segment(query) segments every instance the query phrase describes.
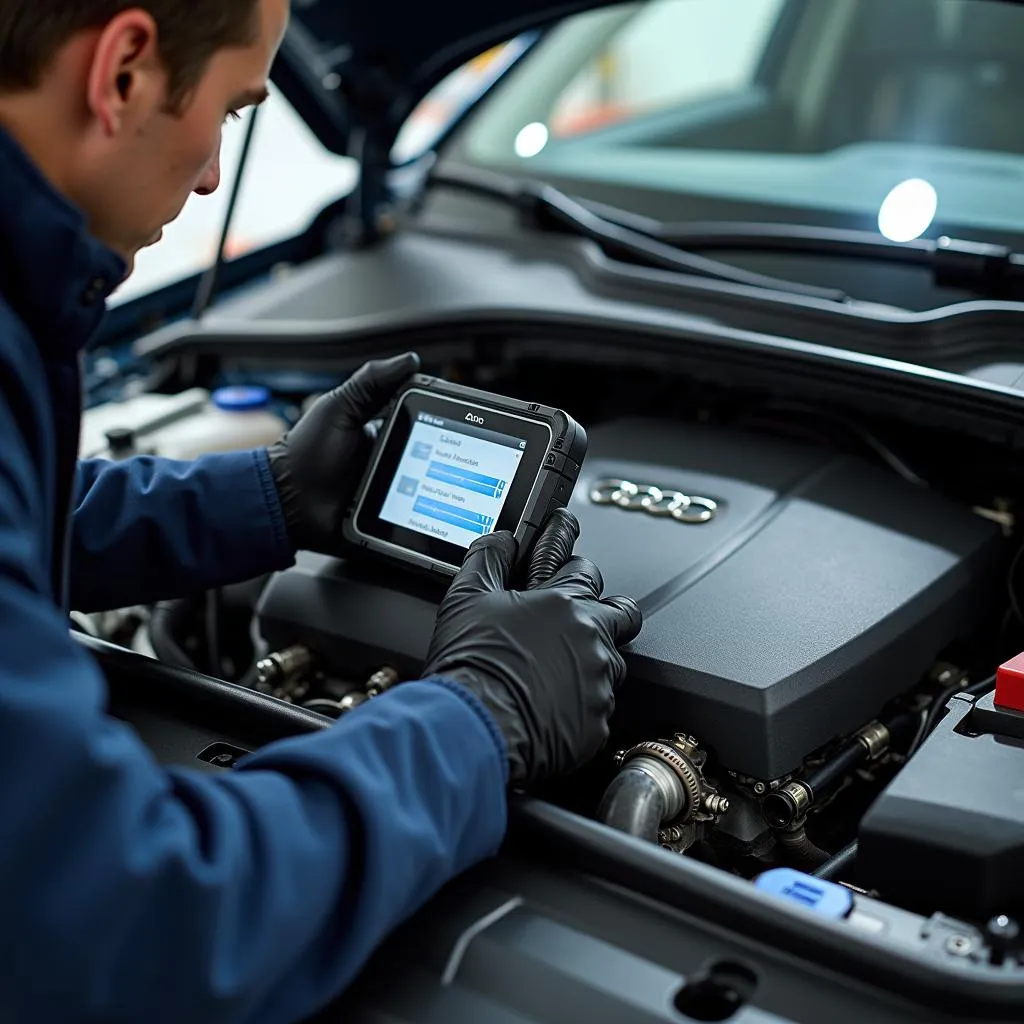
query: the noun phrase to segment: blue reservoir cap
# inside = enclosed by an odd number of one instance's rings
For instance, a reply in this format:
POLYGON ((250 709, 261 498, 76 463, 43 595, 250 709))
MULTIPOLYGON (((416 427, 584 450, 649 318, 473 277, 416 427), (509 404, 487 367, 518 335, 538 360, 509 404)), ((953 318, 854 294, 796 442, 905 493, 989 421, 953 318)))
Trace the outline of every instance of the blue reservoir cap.
POLYGON ((258 410, 269 405, 271 397, 270 390, 264 386, 231 386, 219 388, 212 393, 212 400, 215 406, 221 410, 236 412, 258 410))
POLYGON ((776 868, 759 875, 755 883, 757 888, 782 898, 828 918, 839 920, 848 916, 853 907, 853 895, 848 889, 835 883, 817 878, 790 868, 776 868))

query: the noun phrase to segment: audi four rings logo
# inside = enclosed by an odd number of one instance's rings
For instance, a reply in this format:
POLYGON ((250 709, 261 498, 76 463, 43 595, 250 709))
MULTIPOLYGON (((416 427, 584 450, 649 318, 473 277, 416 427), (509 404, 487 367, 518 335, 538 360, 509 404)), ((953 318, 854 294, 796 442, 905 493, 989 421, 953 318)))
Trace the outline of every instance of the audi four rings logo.
POLYGON ((698 524, 709 522, 717 515, 718 504, 710 498, 688 495, 680 491, 663 489, 655 486, 618 479, 603 479, 595 482, 590 489, 590 502, 599 505, 613 506, 632 511, 641 511, 658 518, 669 518, 681 523, 698 524))
POLYGON ((472 413, 468 413, 465 418, 466 421, 469 422, 482 425, 485 421, 483 417, 476 415, 472 413))

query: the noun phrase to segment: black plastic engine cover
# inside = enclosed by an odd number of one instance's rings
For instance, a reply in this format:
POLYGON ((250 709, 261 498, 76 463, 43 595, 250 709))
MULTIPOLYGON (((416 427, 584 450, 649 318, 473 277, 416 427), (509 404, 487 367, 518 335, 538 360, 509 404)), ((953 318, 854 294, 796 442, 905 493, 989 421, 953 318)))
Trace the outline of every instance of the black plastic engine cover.
MULTIPOLYGON (((645 613, 644 630, 626 653, 631 675, 618 703, 622 719, 660 735, 681 729, 692 733, 729 769, 767 780, 791 771, 815 748, 868 722, 886 700, 911 687, 952 639, 984 612, 1000 538, 997 527, 956 505, 859 460, 756 436, 635 418, 590 429, 590 449, 570 505, 583 527, 577 551, 594 559, 602 569, 608 593, 628 594, 639 601, 645 613), (707 523, 690 524, 590 501, 591 489, 606 477, 712 498, 718 505, 717 515, 707 523)), ((439 588, 425 581, 307 557, 270 584, 260 611, 263 633, 275 647, 302 639, 348 675, 368 673, 386 661, 405 673, 414 674, 427 650, 439 588)))

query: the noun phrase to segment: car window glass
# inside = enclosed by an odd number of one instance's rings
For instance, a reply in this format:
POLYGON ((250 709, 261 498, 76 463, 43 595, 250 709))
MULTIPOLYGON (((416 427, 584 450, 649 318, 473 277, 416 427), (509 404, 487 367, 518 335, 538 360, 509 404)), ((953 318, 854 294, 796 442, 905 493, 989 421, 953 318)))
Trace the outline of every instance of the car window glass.
MULTIPOLYGON (((354 190, 358 176, 356 161, 333 154, 325 149, 279 91, 272 87, 270 98, 261 108, 227 247, 229 259, 300 234, 326 205, 354 190)), ((139 254, 134 273, 112 298, 112 306, 200 272, 214 260, 242 149, 249 114, 247 110, 239 121, 228 121, 223 132, 221 186, 213 196, 191 196, 178 219, 166 227, 162 241, 139 254)))
POLYGON ((401 128, 392 150, 392 160, 397 165, 417 159, 437 143, 454 122, 496 82, 501 76, 534 42, 537 33, 526 33, 489 50, 458 68, 432 89, 416 107, 401 128))
POLYGON ((611 123, 626 121, 670 106, 737 89, 751 83, 762 56, 767 38, 784 0, 676 0, 639 6, 631 19, 595 53, 558 97, 551 112, 549 128, 553 137, 578 135, 611 123))
POLYGON ((507 80, 465 123, 445 156, 516 176, 550 181, 569 192, 670 222, 711 220, 793 222, 877 231, 896 242, 943 234, 1006 243, 1024 231, 1019 199, 1024 137, 1019 98, 1024 92, 1024 6, 975 0, 651 0, 603 8, 567 19, 546 35, 507 80))

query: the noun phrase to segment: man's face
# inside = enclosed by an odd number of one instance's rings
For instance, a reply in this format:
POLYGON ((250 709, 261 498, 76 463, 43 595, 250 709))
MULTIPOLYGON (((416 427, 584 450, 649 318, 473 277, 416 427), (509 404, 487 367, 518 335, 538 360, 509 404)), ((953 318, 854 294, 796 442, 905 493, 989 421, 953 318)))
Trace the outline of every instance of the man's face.
MULTIPOLYGON (((288 25, 289 0, 259 0, 259 31, 252 46, 223 49, 213 56, 199 82, 177 109, 169 109, 163 67, 142 59, 120 105, 121 93, 114 96, 112 117, 103 103, 103 75, 95 70, 89 86, 95 124, 82 143, 72 197, 85 212, 91 233, 123 256, 131 269, 138 250, 159 240, 163 227, 178 216, 192 192, 208 196, 220 184, 220 153, 222 125, 244 108, 265 99, 271 64, 288 25)), ((102 71, 104 54, 101 43, 97 59, 102 71)))

